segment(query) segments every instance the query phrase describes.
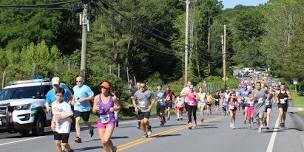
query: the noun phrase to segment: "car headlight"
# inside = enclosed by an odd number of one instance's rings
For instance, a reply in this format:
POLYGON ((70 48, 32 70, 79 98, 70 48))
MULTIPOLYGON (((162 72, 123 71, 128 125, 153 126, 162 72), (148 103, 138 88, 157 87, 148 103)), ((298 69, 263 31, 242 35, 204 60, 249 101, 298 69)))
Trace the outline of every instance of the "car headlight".
POLYGON ((29 110, 31 108, 31 104, 23 104, 25 105, 21 105, 15 106, 14 110, 29 110))

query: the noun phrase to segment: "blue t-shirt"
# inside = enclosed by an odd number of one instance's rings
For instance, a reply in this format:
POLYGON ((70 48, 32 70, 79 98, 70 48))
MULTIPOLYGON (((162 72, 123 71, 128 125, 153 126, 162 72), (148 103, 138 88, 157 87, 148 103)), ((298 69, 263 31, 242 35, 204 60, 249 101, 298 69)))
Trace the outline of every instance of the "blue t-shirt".
MULTIPOLYGON (((56 102, 56 97, 55 90, 54 88, 50 90, 49 90, 46 95, 46 100, 50 106, 55 100, 56 102)), ((69 101, 69 100, 72 96, 72 94, 69 89, 68 89, 62 85, 59 86, 62 87, 64 90, 65 91, 64 96, 64 101, 69 101)))
POLYGON ((80 87, 76 85, 73 89, 74 93, 74 100, 75 98, 74 109, 76 111, 83 112, 90 111, 91 109, 91 105, 90 101, 86 101, 81 103, 81 104, 77 101, 80 99, 81 99, 89 97, 93 97, 94 95, 93 90, 92 92, 91 88, 86 85, 84 85, 80 87))

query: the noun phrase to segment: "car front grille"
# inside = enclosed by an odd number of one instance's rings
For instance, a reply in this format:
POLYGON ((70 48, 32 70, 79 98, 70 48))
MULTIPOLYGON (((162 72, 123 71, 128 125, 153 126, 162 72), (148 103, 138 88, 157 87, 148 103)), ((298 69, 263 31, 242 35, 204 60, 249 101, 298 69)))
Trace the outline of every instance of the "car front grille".
POLYGON ((6 116, 8 108, 7 106, 0 106, 0 116, 6 116))

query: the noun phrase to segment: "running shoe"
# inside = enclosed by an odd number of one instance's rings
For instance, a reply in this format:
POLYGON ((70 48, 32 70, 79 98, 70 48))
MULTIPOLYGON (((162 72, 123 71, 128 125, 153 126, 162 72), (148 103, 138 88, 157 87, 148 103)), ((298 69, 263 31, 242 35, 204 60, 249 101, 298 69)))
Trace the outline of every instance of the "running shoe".
POLYGON ((77 143, 81 143, 82 142, 80 137, 76 137, 74 141, 77 143))
POLYGON ((95 128, 91 127, 89 133, 91 138, 94 134, 94 129, 95 128))
POLYGON ((258 129, 258 132, 261 133, 262 132, 262 128, 261 125, 258 129))
POLYGON ((151 136, 152 132, 151 126, 149 126, 148 129, 147 133, 148 137, 151 136))
POLYGON ((188 123, 188 129, 192 129, 193 126, 192 123, 188 123))
POLYGON ((113 151, 111 152, 116 152, 117 151, 117 147, 116 146, 112 146, 111 150, 113 151))
POLYGON ((137 129, 140 129, 141 122, 139 121, 138 120, 137 129))
POLYGON ((145 138, 148 138, 149 137, 147 133, 143 133, 145 134, 141 137, 145 138))

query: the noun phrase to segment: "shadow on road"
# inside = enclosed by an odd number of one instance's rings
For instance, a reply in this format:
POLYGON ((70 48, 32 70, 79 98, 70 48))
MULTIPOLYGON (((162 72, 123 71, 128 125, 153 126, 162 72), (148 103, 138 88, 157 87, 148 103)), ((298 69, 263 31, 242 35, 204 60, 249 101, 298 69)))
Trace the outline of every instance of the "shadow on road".
POLYGON ((118 126, 118 128, 136 128, 138 126, 132 125, 120 125, 122 126, 118 126))
POLYGON ((171 125, 166 125, 162 127, 163 126, 152 126, 152 128, 161 128, 172 127, 186 125, 184 124, 169 124, 171 125))
POLYGON ((168 137, 181 136, 181 134, 168 134, 164 135, 156 135, 151 137, 153 137, 157 138, 168 137))
POLYGON ((101 146, 93 146, 91 147, 86 147, 75 149, 73 150, 76 151, 86 151, 91 150, 104 148, 101 146))

